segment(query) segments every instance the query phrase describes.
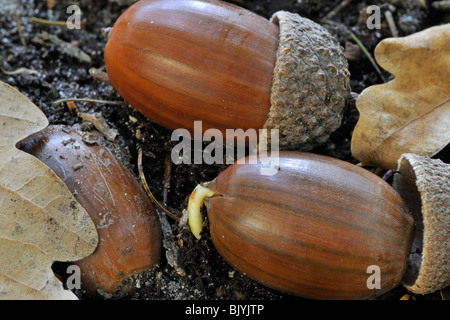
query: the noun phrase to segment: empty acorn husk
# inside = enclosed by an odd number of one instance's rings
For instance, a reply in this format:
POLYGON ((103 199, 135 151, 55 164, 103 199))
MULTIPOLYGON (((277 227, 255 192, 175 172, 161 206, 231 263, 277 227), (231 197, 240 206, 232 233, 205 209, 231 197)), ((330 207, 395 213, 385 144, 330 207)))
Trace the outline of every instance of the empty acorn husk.
POLYGON ((438 159, 432 159, 428 157, 410 153, 401 155, 397 172, 394 177, 393 186, 405 200, 415 220, 416 232, 403 281, 403 285, 410 291, 417 294, 426 294, 434 292, 450 285, 450 165, 445 163, 438 159))
POLYGON ((94 253, 87 257, 73 263, 80 267, 81 275, 81 287, 91 293, 113 293, 119 296, 128 292, 131 287, 128 279, 132 276, 150 269, 159 263, 162 240, 160 223, 154 207, 146 193, 130 170, 122 162, 119 158, 106 147, 103 137, 97 132, 81 133, 67 126, 52 126, 31 136, 20 143, 19 148, 33 155, 50 167, 66 184, 77 200, 87 211, 96 225, 100 241, 94 253))

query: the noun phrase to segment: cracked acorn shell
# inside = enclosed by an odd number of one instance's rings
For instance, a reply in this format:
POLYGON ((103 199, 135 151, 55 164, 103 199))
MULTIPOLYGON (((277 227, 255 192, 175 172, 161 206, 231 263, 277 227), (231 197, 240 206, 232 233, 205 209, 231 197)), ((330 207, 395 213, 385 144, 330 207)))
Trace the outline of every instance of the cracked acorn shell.
POLYGON ((330 134, 340 126, 346 101, 350 93, 348 65, 339 44, 324 28, 310 20, 284 11, 275 13, 270 21, 238 6, 215 0, 142 0, 128 8, 117 20, 109 37, 105 50, 106 69, 112 84, 127 102, 150 119, 172 130, 184 128, 194 132, 194 121, 202 121, 202 130, 219 129, 224 135, 227 129, 279 129, 280 143, 281 148, 299 148, 307 150, 326 141, 330 134))
POLYGON ((66 184, 77 200, 88 212, 96 226, 99 237, 99 243, 95 251, 87 257, 73 263, 80 267, 81 275, 81 288, 93 294, 98 292, 113 293, 120 297, 135 286, 129 279, 134 275, 150 269, 159 263, 162 240, 160 223, 153 205, 144 190, 129 169, 105 146, 103 137, 97 132, 87 133, 86 136, 71 128, 62 126, 49 126, 49 127, 21 141, 19 147, 24 151, 33 155, 52 169, 66 184))
POLYGON ((393 186, 405 200, 414 218, 416 226, 416 233, 414 237, 412 248, 403 282, 404 286, 410 291, 417 294, 426 294, 431 293, 450 285, 450 165, 445 163, 438 159, 433 159, 429 157, 409 153, 402 155, 398 162, 398 172, 394 177, 393 186))

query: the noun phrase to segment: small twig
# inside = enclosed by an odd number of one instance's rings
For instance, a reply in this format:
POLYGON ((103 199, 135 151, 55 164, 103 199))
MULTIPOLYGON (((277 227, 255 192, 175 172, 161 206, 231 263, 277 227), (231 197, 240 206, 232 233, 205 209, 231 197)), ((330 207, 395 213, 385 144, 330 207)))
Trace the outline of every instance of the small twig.
POLYGON ((58 50, 62 53, 75 58, 79 60, 90 64, 92 61, 91 57, 85 52, 79 48, 74 46, 67 42, 62 40, 55 35, 51 34, 47 32, 41 32, 36 34, 32 41, 38 44, 49 47, 56 46, 58 50))
MULTIPOLYGON (((67 27, 67 22, 65 21, 55 21, 42 19, 34 17, 33 17, 28 20, 32 23, 35 23, 50 26, 67 27)), ((84 25, 94 23, 91 21, 83 21, 85 22, 80 22, 80 25, 84 25)))
POLYGON ((371 63, 374 67, 377 72, 380 76, 384 83, 386 80, 383 75, 376 62, 366 48, 362 43, 351 30, 350 33, 350 34, 353 39, 360 47, 363 52, 368 58, 371 63))
POLYGON ((168 264, 174 268, 177 274, 185 277, 186 273, 182 266, 178 265, 179 257, 179 247, 174 240, 171 225, 170 225, 166 216, 167 215, 174 219, 179 223, 181 219, 177 217, 166 209, 160 205, 160 204, 154 197, 149 188, 144 175, 142 165, 142 158, 143 154, 142 149, 139 148, 138 163, 139 175, 142 184, 145 190, 151 199, 166 215, 163 214, 158 210, 156 210, 160 220, 163 237, 163 245, 168 264))
POLYGON ((67 27, 67 22, 65 21, 54 21, 42 19, 34 17, 33 17, 31 18, 30 18, 29 22, 34 23, 45 25, 57 26, 62 27, 67 27))
POLYGON ((111 84, 108 75, 104 70, 105 67, 104 66, 100 68, 95 68, 93 67, 89 69, 89 73, 94 79, 102 82, 107 84, 111 84))
POLYGON ((23 33, 23 29, 21 25, 20 20, 17 14, 15 13, 13 13, 13 19, 15 20, 17 27, 20 39, 23 46, 26 51, 27 49, 27 43, 23 33))
POLYGON ((92 123, 96 129, 104 135, 110 141, 114 141, 118 133, 117 129, 110 128, 106 121, 101 114, 102 113, 91 114, 79 112, 78 111, 77 115, 84 120, 92 123))
POLYGON ((61 103, 73 101, 76 102, 84 102, 99 103, 103 104, 122 105, 126 105, 126 103, 121 101, 117 101, 99 100, 87 98, 67 98, 65 99, 61 99, 54 102, 54 105, 60 104, 61 103))
POLYGON ((387 172, 383 175, 382 179, 386 181, 392 177, 396 172, 397 174, 397 171, 395 170, 389 169, 391 170, 385 171, 387 172))
POLYGON ((334 16, 335 15, 351 2, 353 0, 343 0, 343 1, 338 4, 340 5, 338 5, 324 16, 324 17, 320 19, 320 22, 323 22, 328 19, 334 16))
POLYGON ((388 23, 389 27, 390 30, 393 37, 397 37, 399 36, 397 27, 396 26, 393 16, 391 12, 392 11, 387 10, 385 13, 385 17, 388 23))
POLYGON ((440 290, 439 291, 440 296, 442 300, 450 300, 450 289, 449 287, 445 287, 447 288, 444 288, 440 290))
POLYGON ((138 160, 138 164, 139 176, 145 190, 153 202, 165 213, 173 219, 180 222, 180 218, 176 216, 160 204, 153 195, 149 188, 144 175, 142 165, 142 158, 143 154, 142 149, 139 148, 138 160))
POLYGON ((168 193, 168 189, 170 188, 171 175, 172 167, 171 154, 169 153, 167 153, 165 160, 165 168, 164 183, 163 202, 165 204, 167 204, 168 193))
POLYGON ((39 72, 35 70, 33 70, 26 68, 22 67, 13 71, 8 71, 3 68, 0 68, 0 69, 4 74, 9 75, 26 74, 38 74, 39 72))

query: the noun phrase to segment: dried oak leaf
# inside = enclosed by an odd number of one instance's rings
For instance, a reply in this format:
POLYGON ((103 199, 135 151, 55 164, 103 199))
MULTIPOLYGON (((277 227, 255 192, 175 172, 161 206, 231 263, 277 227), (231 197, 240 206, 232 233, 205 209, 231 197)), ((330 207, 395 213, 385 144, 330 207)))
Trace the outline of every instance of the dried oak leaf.
POLYGON ((395 75, 395 79, 385 84, 371 86, 363 91, 355 103, 361 116, 353 133, 351 149, 353 156, 360 161, 363 165, 376 166, 387 169, 396 169, 398 160, 403 153, 414 153, 420 155, 433 156, 445 147, 450 141, 450 24, 434 27, 402 38, 392 38, 381 41, 375 49, 375 56, 380 66, 395 75))
POLYGON ((46 117, 35 105, 19 92, 7 84, 0 82, 0 299, 74 299, 78 298, 70 291, 64 289, 62 284, 53 274, 51 266, 54 261, 73 261, 78 260, 92 253, 97 246, 98 238, 94 224, 87 213, 75 199, 66 186, 47 166, 32 156, 16 148, 16 143, 29 135, 45 128, 48 124, 46 117))

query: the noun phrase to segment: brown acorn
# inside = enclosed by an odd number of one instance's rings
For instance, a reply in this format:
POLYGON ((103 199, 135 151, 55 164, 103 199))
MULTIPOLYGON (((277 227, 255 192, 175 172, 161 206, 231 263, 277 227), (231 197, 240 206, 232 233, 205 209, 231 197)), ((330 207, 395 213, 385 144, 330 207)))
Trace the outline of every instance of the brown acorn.
POLYGON ((300 147, 305 150, 326 141, 330 134, 340 126, 346 101, 350 93, 348 63, 338 42, 324 28, 310 20, 288 12, 281 11, 274 14, 270 21, 238 6, 215 0, 142 0, 129 7, 117 20, 109 37, 105 50, 105 64, 111 83, 128 103, 152 120, 172 130, 184 128, 194 132, 194 121, 202 121, 202 132, 212 128, 221 130, 224 135, 227 129, 278 129, 281 148, 300 147))
POLYGON ((49 126, 48 128, 29 137, 21 142, 19 148, 35 156, 53 170, 66 184, 77 200, 87 211, 96 225, 100 243, 92 255, 73 263, 81 268, 81 287, 91 293, 103 292, 122 295, 132 288, 126 285, 128 277, 152 268, 159 262, 162 242, 161 229, 157 214, 147 195, 130 170, 104 145, 102 136, 97 132, 82 134, 71 128, 63 126, 49 126))
POLYGON ((261 169, 265 166, 259 159, 247 158, 245 164, 233 164, 207 185, 197 187, 191 195, 188 210, 189 224, 195 236, 199 238, 202 224, 200 210, 204 198, 208 214, 210 235, 215 246, 224 259, 241 272, 266 286, 303 297, 321 299, 365 299, 378 296, 392 289, 401 283, 411 245, 414 222, 408 208, 400 196, 387 182, 363 168, 330 157, 298 152, 280 152, 278 173, 271 175, 261 174, 261 169), (371 281, 378 276, 379 284, 371 281))

